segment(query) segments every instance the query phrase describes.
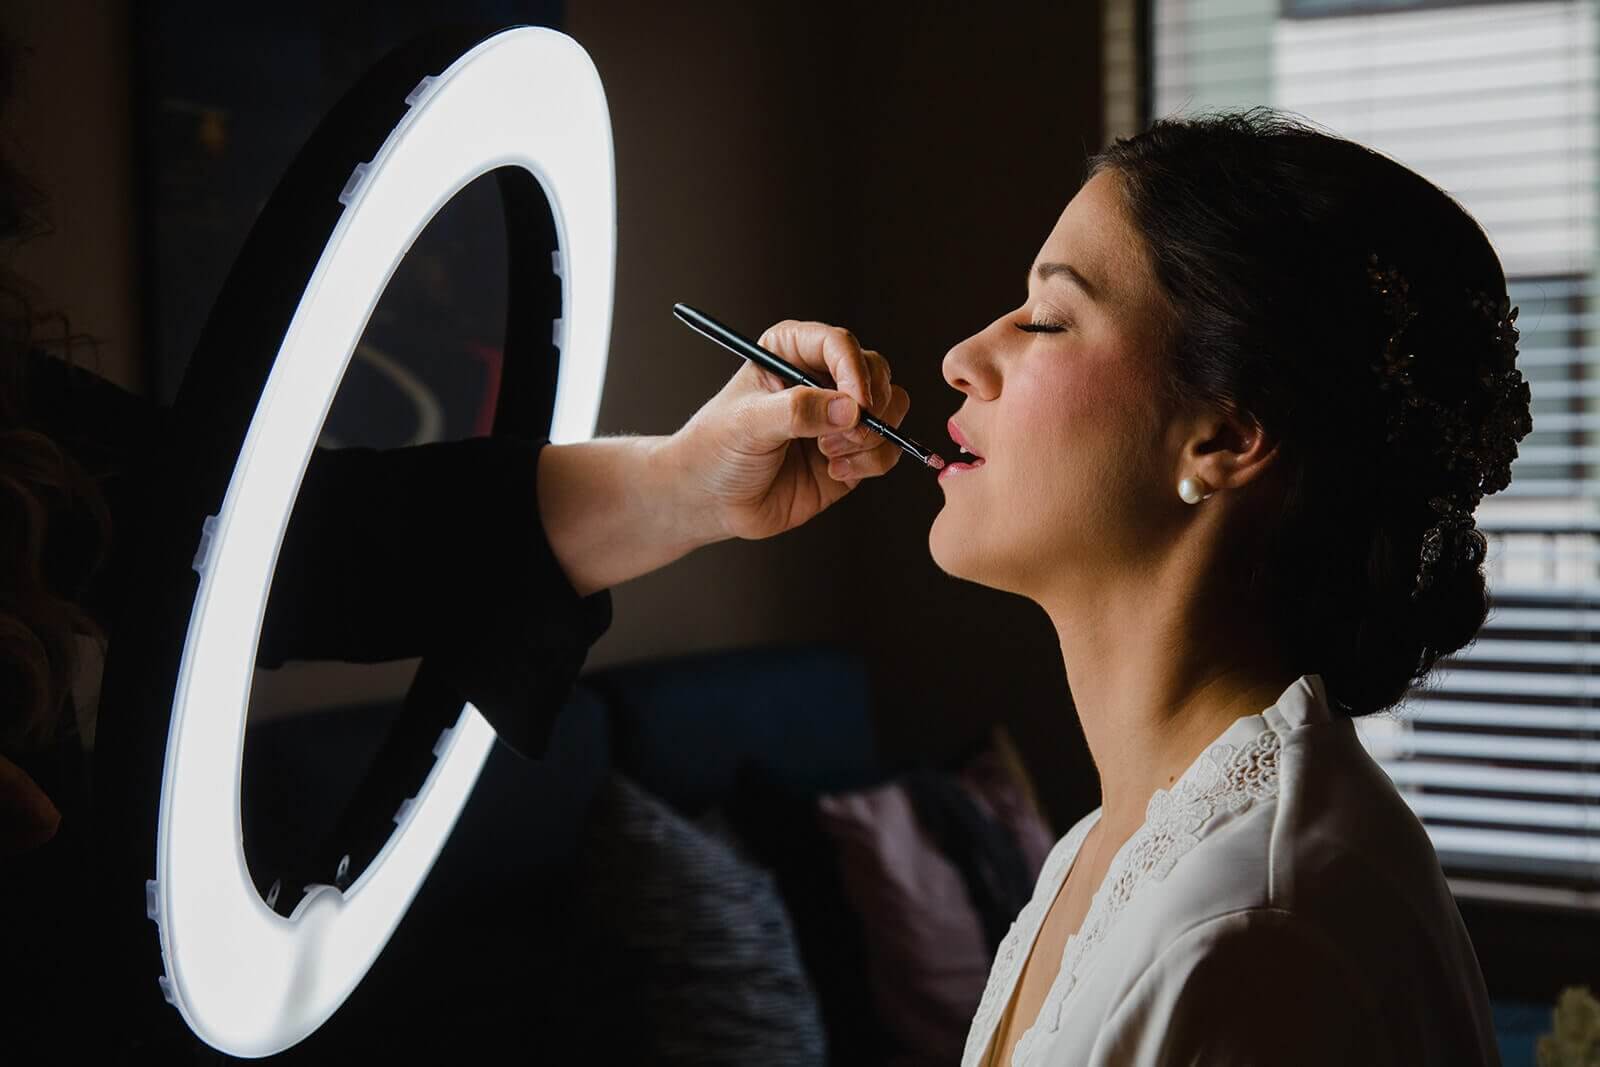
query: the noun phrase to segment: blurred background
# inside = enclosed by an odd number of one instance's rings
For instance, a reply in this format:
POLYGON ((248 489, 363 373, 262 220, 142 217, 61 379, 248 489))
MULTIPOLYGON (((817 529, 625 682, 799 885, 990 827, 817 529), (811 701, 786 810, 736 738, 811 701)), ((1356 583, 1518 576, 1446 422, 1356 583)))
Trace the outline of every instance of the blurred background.
MULTIPOLYGON (((1536 416, 1509 489, 1481 507, 1495 607, 1482 639, 1397 713, 1363 724, 1363 735, 1430 829, 1477 945, 1512 1062, 1524 1062, 1560 988, 1600 981, 1600 685, 1591 679, 1600 602, 1600 492, 1595 331, 1600 71, 1597 0, 1072 0, 1002 3, 642 4, 611 0, 239 5, 13 0, 3 17, 24 58, 3 133, 15 160, 47 193, 53 230, 24 246, 13 264, 93 347, 83 361, 126 389, 162 403, 172 399, 209 308, 262 203, 321 116, 383 53, 446 20, 553 25, 580 41, 596 62, 612 109, 618 182, 618 282, 601 433, 670 433, 737 368, 670 317, 675 300, 701 305, 752 336, 784 317, 841 323, 888 356, 913 399, 909 432, 933 445, 959 398, 939 376, 944 352, 1022 298, 1024 273, 1097 148, 1163 114, 1259 103, 1285 107, 1396 157, 1454 193, 1485 226, 1510 274, 1536 416)), ((637 665, 724 663, 747 650, 819 645, 846 651, 865 672, 851 693, 875 767, 949 766, 1002 729, 1041 824, 1057 835, 1098 803, 1098 786, 1074 716, 1053 631, 1032 604, 947 578, 929 560, 924 537, 941 498, 934 482, 907 467, 851 496, 806 528, 771 542, 722 544, 615 590, 616 622, 589 659, 597 679, 629 678, 637 665), (898 608, 903 630, 855 607, 866 598, 898 608)), ((324 444, 396 445, 482 434, 494 395, 507 301, 503 225, 494 189, 480 180, 444 209, 413 248, 372 319, 327 425, 324 444)), ((403 696, 416 664, 300 663, 257 673, 250 728, 326 720, 335 709, 384 707, 403 696)))

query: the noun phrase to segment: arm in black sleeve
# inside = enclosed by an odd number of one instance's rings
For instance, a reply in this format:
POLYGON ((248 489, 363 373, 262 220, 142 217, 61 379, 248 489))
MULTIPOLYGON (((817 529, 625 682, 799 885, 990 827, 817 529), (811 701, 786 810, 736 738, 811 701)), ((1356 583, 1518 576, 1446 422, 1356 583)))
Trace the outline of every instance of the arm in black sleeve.
MULTIPOLYGON (((591 645, 610 624, 609 594, 579 597, 554 559, 536 506, 539 442, 505 438, 479 438, 382 451, 362 448, 314 451, 281 549, 258 651, 258 665, 272 668, 294 658, 373 662, 426 655, 462 696, 478 705, 507 742, 526 754, 536 754, 591 645)), ((110 508, 113 543, 110 562, 86 591, 84 605, 98 621, 113 618, 122 594, 121 574, 134 563, 115 549, 119 530, 128 528, 143 502, 135 496, 134 468, 158 454, 170 427, 167 410, 84 369, 35 351, 24 364, 23 401, 28 423, 56 441, 94 477, 110 508)), ((93 549, 93 531, 81 521, 81 528, 61 526, 51 545, 66 572, 76 573, 93 549)))
POLYGON ((308 469, 280 554, 258 652, 258 665, 271 668, 293 658, 373 662, 422 655, 492 722, 503 740, 528 757, 542 752, 551 725, 592 645, 610 624, 609 592, 579 597, 549 547, 538 511, 536 477, 542 443, 502 437, 472 439, 380 451, 361 448, 317 451, 308 469))

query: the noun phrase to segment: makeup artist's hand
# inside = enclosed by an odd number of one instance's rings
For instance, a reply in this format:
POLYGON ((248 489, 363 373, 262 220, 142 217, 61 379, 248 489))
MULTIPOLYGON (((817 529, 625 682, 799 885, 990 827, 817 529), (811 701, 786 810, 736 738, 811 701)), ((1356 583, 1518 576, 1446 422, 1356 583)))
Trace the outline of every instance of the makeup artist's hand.
POLYGON ((828 376, 839 389, 792 388, 748 363, 676 433, 669 437, 622 437, 543 447, 540 453, 537 491, 540 514, 551 549, 576 590, 585 595, 645 574, 705 545, 731 537, 766 538, 803 524, 866 479, 889 471, 902 453, 893 445, 858 424, 863 407, 897 428, 910 406, 906 391, 891 384, 888 363, 879 353, 863 349, 848 331, 819 323, 786 321, 770 328, 759 343, 818 378, 828 376))
POLYGON ((757 343, 816 377, 827 376, 839 387, 836 391, 785 386, 779 379, 749 362, 665 444, 669 459, 692 499, 707 509, 725 536, 766 538, 799 526, 841 498, 864 479, 887 473, 903 454, 896 446, 859 424, 862 407, 897 428, 911 404, 906 390, 892 384, 889 364, 879 352, 863 349, 849 330, 821 323, 787 320, 770 327, 757 343))

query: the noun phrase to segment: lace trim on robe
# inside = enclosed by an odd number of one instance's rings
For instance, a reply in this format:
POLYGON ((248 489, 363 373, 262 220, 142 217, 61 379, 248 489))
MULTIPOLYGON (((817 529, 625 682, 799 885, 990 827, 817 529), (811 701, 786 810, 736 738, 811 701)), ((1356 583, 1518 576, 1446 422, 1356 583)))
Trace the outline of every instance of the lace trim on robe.
MULTIPOLYGON (((1208 748, 1172 790, 1157 789, 1149 801, 1145 822, 1117 853, 1077 933, 1068 937, 1059 971, 1033 1024, 1019 1039, 1012 1058, 1012 1067, 1025 1067, 1048 1046, 1050 1037, 1058 1031, 1064 1002, 1117 918, 1147 883, 1162 881, 1180 859, 1198 843, 1200 830, 1219 812, 1238 812, 1253 801, 1277 795, 1280 742, 1278 734, 1269 727, 1240 748, 1222 742, 1208 748)), ((1035 894, 1003 939, 969 1033, 963 1058, 963 1067, 977 1067, 995 1034, 1001 1014, 1012 993, 1026 955, 1022 947, 1032 945, 1091 824, 1081 824, 1076 843, 1054 853, 1035 894)))

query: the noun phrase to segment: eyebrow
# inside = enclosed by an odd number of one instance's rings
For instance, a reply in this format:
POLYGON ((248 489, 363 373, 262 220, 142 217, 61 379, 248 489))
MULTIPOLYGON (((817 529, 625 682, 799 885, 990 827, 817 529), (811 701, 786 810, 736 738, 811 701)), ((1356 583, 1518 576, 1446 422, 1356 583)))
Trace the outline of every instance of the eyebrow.
POLYGON ((1098 300, 1097 290, 1073 266, 1063 263, 1047 262, 1036 265, 1034 273, 1041 281, 1047 281, 1054 277, 1061 276, 1074 284, 1091 300, 1098 300))

